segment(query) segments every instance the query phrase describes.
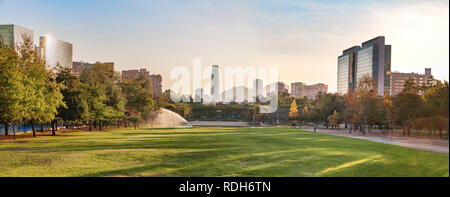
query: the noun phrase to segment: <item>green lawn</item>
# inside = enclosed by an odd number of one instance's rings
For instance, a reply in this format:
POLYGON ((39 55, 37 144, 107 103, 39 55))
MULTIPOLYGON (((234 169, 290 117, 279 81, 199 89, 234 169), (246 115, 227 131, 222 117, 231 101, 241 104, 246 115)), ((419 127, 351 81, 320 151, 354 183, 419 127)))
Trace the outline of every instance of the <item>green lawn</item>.
POLYGON ((105 131, 62 133, 55 137, 24 138, 16 140, 4 140, 0 141, 0 176, 292 176, 296 177, 311 176, 449 176, 449 155, 400 147, 362 140, 319 134, 288 128, 249 128, 202 127, 189 129, 125 129, 105 131))

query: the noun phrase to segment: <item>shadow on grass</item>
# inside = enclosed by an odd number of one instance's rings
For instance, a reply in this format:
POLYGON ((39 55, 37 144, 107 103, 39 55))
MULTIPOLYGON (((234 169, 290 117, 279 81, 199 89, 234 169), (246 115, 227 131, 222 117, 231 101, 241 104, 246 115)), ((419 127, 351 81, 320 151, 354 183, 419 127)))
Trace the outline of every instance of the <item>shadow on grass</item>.
POLYGON ((324 152, 318 149, 293 149, 295 150, 271 151, 255 153, 247 153, 243 154, 239 152, 229 153, 224 157, 217 153, 218 150, 209 150, 198 152, 189 152, 174 154, 165 157, 163 162, 143 166, 104 171, 82 175, 87 177, 108 176, 141 176, 147 174, 151 176, 194 176, 198 177, 207 176, 297 176, 315 176, 322 170, 332 167, 340 161, 346 161, 351 162, 360 158, 359 156, 341 155, 330 158, 333 162, 324 161, 325 156, 324 152), (187 166, 185 161, 189 161, 187 166))

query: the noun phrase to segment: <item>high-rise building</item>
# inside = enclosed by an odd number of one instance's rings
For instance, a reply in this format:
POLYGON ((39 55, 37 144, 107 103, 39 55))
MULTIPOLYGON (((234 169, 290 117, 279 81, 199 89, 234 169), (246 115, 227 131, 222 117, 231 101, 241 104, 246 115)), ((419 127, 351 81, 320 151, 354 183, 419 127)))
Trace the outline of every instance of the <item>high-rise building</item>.
POLYGON ((122 71, 122 78, 125 80, 127 80, 135 78, 141 75, 145 76, 150 80, 152 84, 153 94, 156 96, 158 96, 162 94, 162 76, 158 74, 152 74, 144 68, 142 68, 138 70, 137 69, 133 70, 126 70, 122 71))
POLYGON ((211 98, 213 103, 221 102, 221 97, 220 80, 219 66, 218 65, 214 65, 212 66, 211 75, 211 98))
POLYGON ((49 36, 41 36, 40 39, 40 44, 38 53, 41 57, 41 58, 45 60, 47 64, 54 68, 58 64, 62 66, 63 67, 72 68, 73 64, 72 60, 73 56, 73 46, 72 44, 68 42, 55 39, 49 36))
POLYGON ((263 80, 259 79, 255 79, 253 82, 253 91, 254 95, 251 96, 255 98, 249 98, 250 100, 250 102, 259 102, 261 98, 259 97, 264 96, 263 93, 263 80))
POLYGON ((7 24, 5 25, 0 25, 0 40, 5 44, 12 47, 23 44, 25 36, 26 37, 30 38, 30 39, 33 44, 34 42, 34 31, 14 24, 7 24))
POLYGON ((432 75, 431 74, 431 68, 425 68, 425 72, 424 74, 412 73, 408 73, 392 72, 390 76, 390 87, 391 87, 390 91, 390 95, 394 96, 399 94, 399 93, 403 91, 405 83, 408 79, 414 79, 416 83, 416 84, 421 85, 425 84, 432 75))
POLYGON ((296 83, 291 83, 291 96, 293 96, 296 98, 301 98, 306 97, 310 99, 314 99, 320 94, 326 94, 328 90, 328 85, 321 83, 310 85, 306 85, 305 83, 299 82, 294 82, 296 83))
POLYGON ((356 64, 357 63, 358 51, 360 48, 359 46, 355 46, 348 49, 344 50, 342 55, 338 57, 338 64, 337 81, 338 79, 337 89, 338 93, 344 94, 348 93, 352 93, 354 90, 356 64))
POLYGON ((390 89, 391 54, 391 45, 385 45, 385 39, 382 35, 362 43, 361 47, 357 46, 344 50, 342 55, 338 57, 338 75, 337 80, 338 88, 338 92, 343 94, 354 91, 357 86, 358 81, 365 76, 371 76, 375 81, 376 90, 379 95, 384 95, 384 93, 389 93, 390 89))

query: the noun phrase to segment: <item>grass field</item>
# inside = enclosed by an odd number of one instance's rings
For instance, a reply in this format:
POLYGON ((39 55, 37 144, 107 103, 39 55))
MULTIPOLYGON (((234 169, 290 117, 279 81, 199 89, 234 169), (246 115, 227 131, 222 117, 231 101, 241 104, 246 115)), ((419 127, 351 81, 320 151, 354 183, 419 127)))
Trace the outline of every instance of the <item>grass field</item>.
POLYGON ((295 177, 312 176, 449 176, 449 155, 406 148, 362 140, 319 134, 288 128, 247 128, 202 127, 189 129, 125 129, 104 131, 61 133, 55 137, 24 138, 16 140, 0 140, 0 176, 196 176, 291 176, 295 177))

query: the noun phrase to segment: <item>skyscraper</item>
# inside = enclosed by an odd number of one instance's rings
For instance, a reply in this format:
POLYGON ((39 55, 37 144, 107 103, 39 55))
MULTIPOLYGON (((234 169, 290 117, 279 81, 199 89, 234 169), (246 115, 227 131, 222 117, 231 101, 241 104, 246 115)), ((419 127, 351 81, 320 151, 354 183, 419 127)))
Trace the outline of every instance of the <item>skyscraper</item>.
POLYGON ((0 40, 4 43, 9 46, 15 47, 17 45, 23 44, 24 39, 22 38, 27 37, 31 39, 32 43, 34 43, 34 33, 32 30, 13 24, 8 24, 4 25, 0 25, 0 40))
POLYGON ((261 96, 265 96, 263 94, 263 80, 259 79, 255 79, 253 82, 253 91, 254 95, 251 96, 255 98, 249 98, 251 102, 260 102, 261 96))
POLYGON ((379 95, 384 95, 384 93, 389 93, 390 89, 391 54, 391 45, 385 45, 385 39, 382 35, 362 43, 362 47, 355 46, 343 51, 342 55, 338 57, 338 75, 337 80, 338 88, 338 92, 343 94, 354 91, 358 84, 357 84, 360 79, 366 76, 372 77, 375 81, 375 86, 376 90, 379 95))
POLYGON ((221 102, 221 98, 220 81, 219 67, 218 65, 214 65, 212 66, 211 75, 211 98, 213 103, 220 102, 221 102))
POLYGON ((337 87, 337 91, 342 94, 351 93, 354 91, 355 79, 355 73, 358 54, 359 46, 355 46, 348 49, 344 50, 342 55, 338 57, 338 70, 337 75, 338 73, 337 80, 338 80, 337 87))
POLYGON ((73 46, 71 43, 59 40, 57 40, 49 36, 41 36, 40 39, 40 44, 38 54, 41 54, 40 55, 42 59, 46 60, 47 64, 51 66, 51 67, 55 67, 59 63, 62 67, 72 68, 73 62, 72 63, 73 53, 73 46))

